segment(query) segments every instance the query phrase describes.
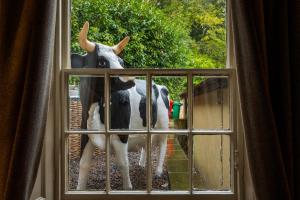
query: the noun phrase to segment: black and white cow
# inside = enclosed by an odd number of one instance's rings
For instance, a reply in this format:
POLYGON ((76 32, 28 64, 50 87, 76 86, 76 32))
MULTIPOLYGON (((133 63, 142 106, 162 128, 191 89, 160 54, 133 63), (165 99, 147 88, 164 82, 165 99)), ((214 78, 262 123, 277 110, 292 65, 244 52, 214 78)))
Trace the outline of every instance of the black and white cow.
MULTIPOLYGON (((143 80, 138 80, 131 77, 115 77, 111 79, 110 115, 111 129, 140 129, 146 127, 146 82, 143 80)), ((89 25, 86 21, 79 35, 79 42, 81 47, 88 52, 85 56, 73 54, 71 59, 72 67, 79 68, 100 68, 123 69, 123 60, 117 56, 124 48, 129 41, 128 37, 124 38, 120 43, 112 47, 88 41, 87 36, 89 25)), ((97 130, 104 129, 104 78, 96 77, 80 77, 80 97, 82 105, 82 119, 81 128, 89 130, 97 130)), ((122 174, 123 184, 123 189, 132 189, 129 173, 128 148, 138 144, 142 147, 139 165, 145 167, 146 159, 145 151, 143 147, 145 140, 142 135, 129 136, 120 134, 111 136, 111 144, 116 154, 117 162, 122 174)), ((79 176, 77 190, 83 190, 86 188, 89 170, 93 153, 96 146, 101 150, 105 150, 105 136, 100 134, 89 134, 88 137, 82 134, 82 146, 83 151, 80 162, 79 176)), ((168 91, 164 86, 153 84, 152 89, 152 126, 157 128, 164 129, 168 129, 168 110, 169 106, 168 91)), ((167 134, 152 136, 152 143, 159 143, 159 152, 158 165, 156 171, 156 175, 160 176, 162 172, 164 160, 166 152, 167 134)))

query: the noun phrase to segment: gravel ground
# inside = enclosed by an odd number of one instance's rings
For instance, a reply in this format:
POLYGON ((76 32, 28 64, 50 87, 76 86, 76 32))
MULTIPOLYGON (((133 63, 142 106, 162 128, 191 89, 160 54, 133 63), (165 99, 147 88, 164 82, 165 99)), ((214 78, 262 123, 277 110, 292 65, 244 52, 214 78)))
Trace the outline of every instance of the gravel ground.
MULTIPOLYGON (((89 177, 87 185, 87 190, 104 190, 105 188, 106 173, 105 160, 106 156, 105 152, 101 152, 99 156, 93 156, 89 177)), ((133 190, 146 190, 146 168, 143 168, 138 165, 140 154, 136 152, 129 152, 130 172, 130 178, 133 186, 133 190)), ((116 163, 116 159, 113 153, 111 156, 111 169, 110 173, 111 181, 111 190, 122 190, 122 180, 120 172, 116 163)), ((76 158, 69 161, 69 190, 76 190, 78 175, 80 158, 76 158)), ((170 186, 168 177, 168 173, 164 164, 164 169, 161 177, 158 177, 153 174, 152 183, 153 190, 170 190, 170 186)), ((156 166, 156 161, 158 149, 154 147, 152 154, 152 172, 155 172, 156 166)))

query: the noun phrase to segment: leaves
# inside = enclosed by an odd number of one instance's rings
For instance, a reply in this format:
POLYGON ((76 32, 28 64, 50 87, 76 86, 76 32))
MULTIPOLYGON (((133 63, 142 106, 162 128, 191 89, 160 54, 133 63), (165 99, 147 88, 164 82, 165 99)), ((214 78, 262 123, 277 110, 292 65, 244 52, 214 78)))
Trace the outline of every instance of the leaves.
MULTIPOLYGON (((226 42, 225 19, 225 0, 107 0, 103 1, 95 0, 72 0, 71 31, 71 48, 73 53, 84 53, 80 48, 77 40, 79 31, 86 20, 90 22, 90 28, 88 36, 89 40, 109 45, 113 45, 117 43, 126 36, 130 36, 130 41, 122 54, 126 66, 137 68, 153 67, 164 68, 224 68, 226 61, 226 42)), ((171 96, 176 99, 185 87, 184 81, 173 81, 176 79, 170 79, 167 81, 157 80, 172 89, 171 96)))

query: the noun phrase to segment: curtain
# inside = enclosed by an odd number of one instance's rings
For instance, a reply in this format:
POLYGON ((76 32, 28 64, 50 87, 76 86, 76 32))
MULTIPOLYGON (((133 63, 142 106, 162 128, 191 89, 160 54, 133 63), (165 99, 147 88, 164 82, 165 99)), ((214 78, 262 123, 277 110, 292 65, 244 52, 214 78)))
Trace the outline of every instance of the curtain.
POLYGON ((50 88, 50 82, 52 70, 50 63, 52 59, 51 53, 53 49, 54 37, 56 2, 55 0, 2 0, 0 3, 0 153, 0 199, 9 200, 25 200, 29 199, 35 181, 41 153, 44 134, 50 88))
POLYGON ((249 165, 256 196, 257 200, 281 200, 300 199, 300 177, 299 173, 300 167, 299 163, 300 157, 300 106, 298 105, 300 102, 300 38, 300 2, 289 0, 276 1, 266 0, 229 0, 231 7, 236 61, 242 114, 245 132, 246 147, 249 159, 249 165))

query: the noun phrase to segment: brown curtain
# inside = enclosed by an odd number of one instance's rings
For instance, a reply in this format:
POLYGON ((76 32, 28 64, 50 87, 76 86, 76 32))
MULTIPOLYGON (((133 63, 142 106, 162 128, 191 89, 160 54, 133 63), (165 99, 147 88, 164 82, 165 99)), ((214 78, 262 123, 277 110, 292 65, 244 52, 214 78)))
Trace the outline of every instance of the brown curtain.
POLYGON ((300 2, 283 0, 282 1, 260 0, 229 0, 231 6, 236 59, 242 112, 245 131, 245 136, 247 151, 249 158, 249 163, 256 196, 258 200, 281 200, 300 199, 300 177, 299 173, 300 167, 299 163, 300 157, 300 105, 300 65, 300 2))
POLYGON ((0 199, 11 200, 25 200, 29 199, 35 181, 42 148, 50 87, 50 82, 52 70, 50 63, 52 59, 51 52, 53 48, 56 4, 56 0, 2 0, 0 3, 0 199))

